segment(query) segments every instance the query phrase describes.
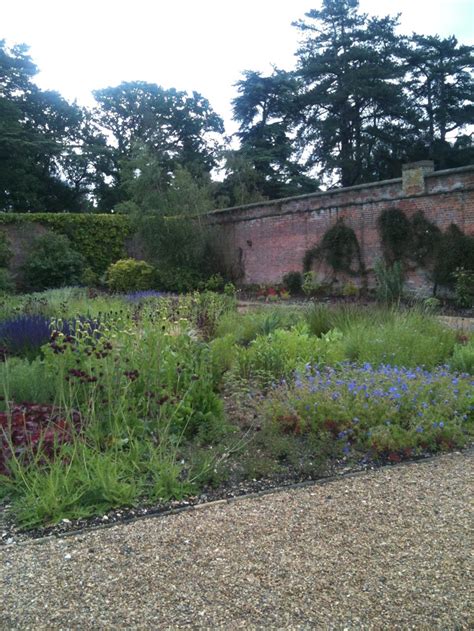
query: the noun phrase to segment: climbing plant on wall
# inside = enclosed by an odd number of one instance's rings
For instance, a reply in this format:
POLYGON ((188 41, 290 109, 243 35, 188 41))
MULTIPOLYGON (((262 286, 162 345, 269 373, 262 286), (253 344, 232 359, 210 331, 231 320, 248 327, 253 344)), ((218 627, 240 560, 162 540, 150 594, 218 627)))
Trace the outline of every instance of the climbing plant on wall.
POLYGON ((309 271, 315 261, 323 261, 329 265, 335 272, 344 272, 353 275, 363 273, 364 269, 359 242, 353 229, 346 225, 343 219, 338 219, 336 223, 325 232, 319 245, 313 247, 306 252, 303 261, 304 270, 309 271))

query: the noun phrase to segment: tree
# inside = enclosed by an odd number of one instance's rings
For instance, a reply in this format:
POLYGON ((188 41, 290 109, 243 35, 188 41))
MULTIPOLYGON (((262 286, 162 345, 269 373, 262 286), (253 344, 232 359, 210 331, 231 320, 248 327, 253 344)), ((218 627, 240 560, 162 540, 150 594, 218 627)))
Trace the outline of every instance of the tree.
POLYGON ((131 82, 93 92, 98 104, 94 114, 95 121, 111 136, 114 147, 113 158, 115 163, 113 187, 116 201, 126 201, 126 189, 123 185, 123 179, 127 177, 127 173, 145 147, 148 158, 153 160, 161 175, 163 192, 169 184, 173 174, 178 167, 184 168, 198 179, 209 172, 215 166, 220 135, 223 131, 223 123, 205 98, 195 91, 192 95, 172 89, 165 89, 158 85, 145 82, 131 82))
POLYGON ((300 119, 298 142, 307 155, 307 164, 316 168, 331 182, 348 186, 387 176, 387 158, 397 163, 403 150, 402 138, 409 127, 405 120, 406 104, 400 84, 405 69, 400 62, 401 48, 394 31, 398 18, 372 18, 358 12, 359 0, 323 0, 322 10, 310 10, 306 15, 308 21, 300 21, 295 24, 304 36, 297 54, 298 62, 297 74, 302 84, 301 94, 299 99, 300 119), (385 158, 381 164, 380 155, 385 158))
POLYGON ((454 36, 443 39, 438 36, 423 36, 414 34, 410 40, 406 55, 406 59, 409 75, 408 82, 411 107, 416 111, 419 128, 419 144, 424 148, 424 155, 434 159, 439 168, 446 168, 470 162, 474 159, 474 148, 472 144, 472 134, 468 134, 468 126, 474 124, 474 84, 473 80, 474 58, 474 47, 459 44, 454 36))
POLYGON ((2 40, 0 49, 0 209, 22 211, 78 211, 90 208, 90 194, 103 167, 101 163, 106 153, 105 139, 91 124, 88 112, 75 104, 69 104, 56 92, 40 90, 33 81, 37 69, 29 57, 27 47, 23 45, 8 48, 2 40))
MULTIPOLYGON (((317 190, 317 183, 311 178, 305 175, 303 165, 299 162, 295 153, 293 127, 296 110, 296 95, 298 91, 298 82, 293 73, 275 69, 272 75, 264 77, 260 72, 246 71, 243 79, 236 84, 239 95, 233 101, 234 119, 240 123, 239 131, 236 135, 240 141, 240 154, 243 162, 251 165, 253 170, 251 188, 255 188, 262 197, 272 199, 317 190)), ((234 173, 231 161, 228 167, 231 177, 234 173)), ((236 155, 231 156, 235 162, 236 155)))

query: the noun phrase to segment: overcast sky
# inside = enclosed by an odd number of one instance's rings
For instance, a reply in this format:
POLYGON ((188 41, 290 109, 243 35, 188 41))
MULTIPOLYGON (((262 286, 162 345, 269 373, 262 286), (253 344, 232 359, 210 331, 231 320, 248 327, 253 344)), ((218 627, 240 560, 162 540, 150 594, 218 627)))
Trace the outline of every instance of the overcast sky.
MULTIPOLYGON (((226 122, 227 132, 235 131, 229 123, 231 115, 230 100, 236 95, 233 85, 240 77, 242 71, 248 69, 271 72, 271 63, 288 70, 293 67, 299 32, 290 23, 299 19, 311 8, 320 8, 319 0, 1 0, 0 39, 5 38, 9 44, 24 42, 31 47, 31 56, 40 69, 37 81, 42 88, 58 90, 66 98, 90 105, 92 90, 117 84, 122 81, 143 80, 182 90, 201 92, 226 122)), ((455 35, 462 43, 474 43, 474 0, 360 0, 362 11, 380 15, 401 13, 401 32, 426 34, 455 35)))

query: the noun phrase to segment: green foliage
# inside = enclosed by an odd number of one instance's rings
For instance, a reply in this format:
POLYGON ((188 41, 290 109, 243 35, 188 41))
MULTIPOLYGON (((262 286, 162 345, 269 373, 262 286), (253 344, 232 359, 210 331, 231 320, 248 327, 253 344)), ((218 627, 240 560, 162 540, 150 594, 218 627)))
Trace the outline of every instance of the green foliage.
POLYGON ((57 335, 44 349, 44 361, 27 362, 10 359, 0 365, 0 373, 5 401, 24 396, 40 402, 48 400, 65 410, 77 410, 85 422, 68 443, 61 446, 53 459, 20 459, 9 462, 11 476, 4 481, 2 492, 9 494, 16 517, 25 526, 100 513, 116 506, 130 505, 144 499, 155 501, 181 497, 192 489, 191 472, 180 464, 185 442, 189 449, 220 440, 227 430, 223 417, 222 403, 214 391, 215 373, 207 345, 194 339, 197 333, 191 327, 201 320, 204 308, 210 319, 218 316, 229 300, 214 294, 204 294, 203 298, 167 299, 137 309, 122 303, 122 309, 102 314, 98 325, 101 335, 93 335, 87 322, 79 325, 72 336, 57 335), (180 314, 189 314, 189 320, 180 314))
POLYGON ((25 225, 37 223, 49 229, 58 234, 65 235, 69 240, 73 249, 84 257, 86 265, 99 275, 103 274, 109 265, 125 255, 125 239, 133 234, 130 219, 125 216, 96 214, 74 214, 34 213, 28 214, 0 213, 0 225, 25 225))
POLYGON ((84 259, 78 252, 74 251, 68 238, 59 234, 49 233, 35 239, 31 245, 30 250, 22 268, 24 282, 29 289, 40 290, 78 284, 84 267, 84 259))
POLYGON ((0 153, 2 164, 0 175, 0 211, 31 212, 43 211, 56 212, 79 212, 91 210, 90 193, 102 187, 110 171, 110 156, 105 137, 93 123, 91 112, 74 103, 69 103, 56 92, 41 90, 35 82, 35 76, 38 70, 28 54, 28 47, 24 44, 10 47, 0 40, 0 153))
POLYGON ((435 283, 454 289, 456 280, 455 273, 458 268, 463 268, 467 272, 474 271, 474 237, 464 234, 456 225, 451 224, 442 237, 436 258, 433 274, 435 283))
POLYGON ((7 236, 4 231, 0 230, 0 268, 8 267, 9 262, 12 255, 7 236))
POLYGON ((455 342, 455 333, 441 325, 435 318, 421 312, 415 311, 399 312, 395 310, 383 310, 374 317, 369 314, 349 325, 344 334, 344 346, 345 356, 349 361, 362 362, 369 362, 374 365, 386 364, 409 367, 424 366, 428 368, 432 368, 448 361, 453 351, 455 342))
POLYGON ((224 289, 224 280, 221 274, 217 273, 209 277, 206 281, 202 283, 201 289, 208 291, 218 291, 224 289))
POLYGON ((183 169, 178 169, 166 193, 155 193, 153 206, 144 182, 145 190, 141 189, 141 180, 147 172, 146 168, 140 177, 136 178, 134 198, 140 211, 134 218, 139 234, 145 246, 148 259, 154 264, 158 271, 160 287, 167 290, 188 291, 196 288, 214 274, 219 273, 219 264, 216 252, 214 231, 201 216, 212 208, 209 185, 205 180, 196 180, 190 173, 183 169))
POLYGON ((113 291, 126 292, 151 289, 155 284, 155 271, 153 267, 144 261, 132 259, 124 259, 116 262, 109 266, 107 270, 107 284, 113 291))
POLYGON ((356 273, 360 273, 362 266, 360 248, 357 237, 353 229, 345 225, 343 219, 339 219, 336 224, 327 230, 323 236, 319 248, 321 258, 336 272, 356 273), (356 270, 352 271, 352 265, 355 260, 357 265, 356 270))
POLYGON ((246 194, 248 201, 257 201, 249 197, 252 191, 267 199, 274 199, 311 192, 318 190, 317 181, 310 177, 306 169, 298 158, 292 132, 292 124, 295 108, 295 95, 299 89, 299 80, 295 74, 275 68, 271 76, 263 76, 260 72, 248 71, 244 72, 244 78, 236 83, 238 95, 233 101, 234 118, 240 123, 237 135, 240 141, 240 149, 235 152, 228 152, 226 168, 227 176, 221 188, 231 194, 231 203, 247 203, 239 200, 246 194))
POLYGON ((232 298, 235 298, 237 290, 233 282, 229 282, 225 283, 224 288, 223 290, 225 295, 232 298))
POLYGON ((303 275, 302 290, 306 297, 310 297, 315 295, 318 291, 320 287, 319 282, 318 284, 316 273, 313 271, 305 271, 303 275))
POLYGON ((454 273, 455 283, 455 290, 456 302, 458 306, 469 308, 474 306, 474 269, 469 271, 459 267, 454 273))
POLYGON ((422 304, 422 308, 424 312, 430 314, 434 314, 438 313, 440 309, 441 303, 439 299, 435 297, 430 297, 423 300, 422 304))
POLYGON ((271 423, 283 433, 303 434, 305 438, 326 436, 338 450, 340 457, 353 455, 357 462, 362 454, 371 457, 388 457, 392 463, 425 451, 437 451, 463 446, 472 440, 473 431, 471 407, 472 399, 470 379, 446 372, 445 367, 429 372, 383 366, 376 368, 367 364, 361 367, 348 365, 323 370, 309 366, 293 380, 270 391, 260 407, 266 421, 271 423))
POLYGON ((54 454, 22 452, 8 462, 9 475, 1 479, 0 494, 7 497, 19 524, 28 527, 102 513, 114 507, 164 501, 200 491, 203 484, 218 483, 227 476, 276 474, 288 469, 314 474, 327 457, 342 457, 342 445, 378 452, 416 448, 442 449, 464 444, 468 437, 472 400, 467 378, 447 373, 445 366, 430 374, 416 367, 432 367, 448 363, 466 372, 473 370, 472 343, 456 344, 468 341, 423 312, 380 308, 365 309, 351 305, 337 308, 314 307, 306 326, 302 309, 276 308, 238 314, 232 297, 208 292, 169 297, 151 297, 130 303, 127 297, 98 295, 88 300, 85 288, 53 290, 37 295, 8 297, 0 314, 37 313, 63 319, 87 313, 94 319, 81 320, 69 336, 59 333, 42 348, 42 358, 31 362, 13 357, 0 364, 1 412, 13 402, 25 400, 57 406, 67 421, 74 411, 84 420, 73 434, 54 454), (225 421, 220 387, 225 388, 226 409, 237 416, 232 430, 225 421), (238 462, 228 459, 231 451, 238 455, 238 462), (345 359, 364 365, 348 366, 345 359), (379 394, 379 379, 385 395, 379 394), (365 387, 374 390, 368 398, 365 387))
POLYGON ((412 228, 410 222, 403 211, 398 209, 385 209, 379 216, 377 221, 383 247, 385 260, 390 264, 403 259, 411 247, 412 228))
POLYGON ((359 288, 353 283, 349 281, 349 282, 344 284, 342 291, 343 296, 349 297, 353 297, 358 296, 359 292, 359 288))
POLYGON ((399 302, 403 295, 403 289, 404 277, 402 265, 400 261, 395 261, 391 266, 382 261, 377 261, 374 268, 377 286, 376 287, 376 294, 379 301, 387 303, 399 302))
POLYGON ((316 303, 309 308, 305 313, 305 318, 310 332, 317 337, 320 337, 328 332, 333 328, 335 328, 334 321, 334 317, 329 307, 326 305, 316 303))
POLYGON ((14 290, 15 286, 10 273, 7 268, 0 268, 0 293, 9 293, 14 290))
POLYGON ((16 357, 10 357, 7 362, 0 363, 0 383, 2 383, 2 390, 0 390, 0 396, 4 396, 3 388, 8 391, 10 399, 17 402, 30 401, 47 404, 53 402, 55 397, 55 386, 50 374, 46 371, 44 363, 41 359, 37 358, 32 361, 16 357))
POLYGON ((303 278, 301 272, 297 271, 291 271, 284 275, 282 280, 284 287, 286 287, 292 295, 296 295, 300 294, 302 290, 303 278))
POLYGON ((461 345, 462 344, 457 344, 454 350, 452 357, 450 358, 449 365, 452 370, 467 374, 474 375, 474 341, 472 338, 468 343, 461 345))
POLYGON ((289 330, 278 329, 267 335, 260 335, 245 348, 240 348, 237 357, 237 362, 239 374, 247 379, 253 377, 267 383, 284 378, 289 378, 297 368, 302 369, 307 362, 333 364, 343 360, 344 356, 341 341, 341 334, 335 330, 320 338, 313 337, 306 328, 302 326, 289 330))
POLYGON ((425 218, 423 211, 419 211, 413 215, 411 222, 411 234, 408 240, 410 248, 409 253, 409 257, 419 264, 425 267, 432 264, 435 258, 439 248, 442 236, 440 229, 434 224, 425 218))
POLYGON ((88 287, 97 287, 99 284, 99 277, 97 273, 90 267, 86 267, 81 277, 81 285, 88 287))
POLYGON ((262 309, 243 314, 235 312, 227 312, 220 318, 216 328, 216 337, 222 337, 231 335, 236 343, 242 345, 246 346, 259 335, 266 335, 278 329, 288 329, 295 325, 301 318, 301 313, 290 309, 270 308, 262 308, 262 309))

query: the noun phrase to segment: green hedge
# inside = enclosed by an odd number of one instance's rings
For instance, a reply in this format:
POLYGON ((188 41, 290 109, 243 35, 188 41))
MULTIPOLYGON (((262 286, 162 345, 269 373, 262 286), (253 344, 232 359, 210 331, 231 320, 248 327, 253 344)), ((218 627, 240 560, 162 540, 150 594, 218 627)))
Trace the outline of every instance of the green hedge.
POLYGON ((104 273, 110 264, 126 256, 125 247, 125 239, 132 234, 133 229, 129 218, 125 215, 87 214, 19 213, 0 213, 0 226, 36 223, 50 229, 54 232, 65 235, 70 239, 73 249, 80 253, 85 259, 88 267, 92 268, 98 274, 104 273))

